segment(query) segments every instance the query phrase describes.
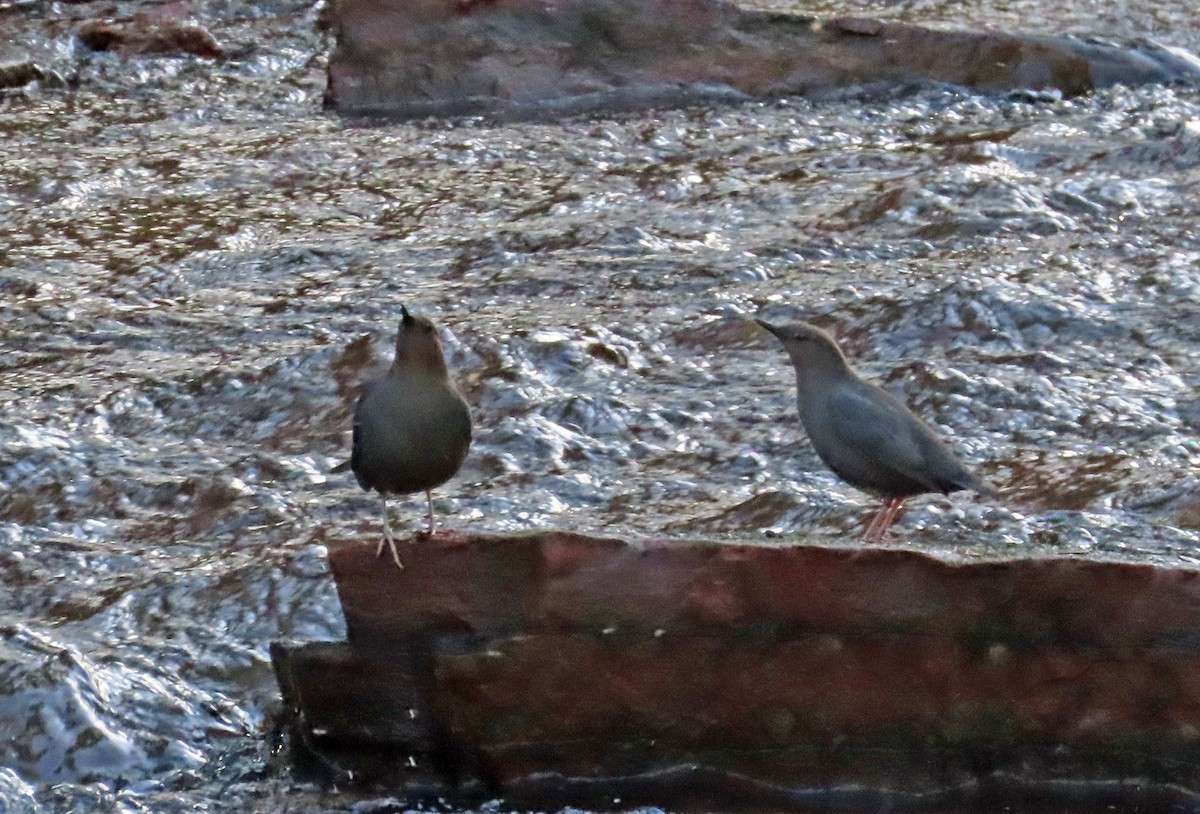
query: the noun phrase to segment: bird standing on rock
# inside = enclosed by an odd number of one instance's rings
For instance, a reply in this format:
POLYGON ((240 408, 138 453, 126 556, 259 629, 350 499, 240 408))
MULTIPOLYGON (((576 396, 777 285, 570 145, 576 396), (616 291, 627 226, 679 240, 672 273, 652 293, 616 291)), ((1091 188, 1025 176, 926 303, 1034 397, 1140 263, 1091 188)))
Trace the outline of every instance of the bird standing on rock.
POLYGON ((383 535, 375 556, 380 556, 386 543, 397 566, 403 569, 389 525, 387 497, 425 491, 428 504, 428 535, 435 533, 435 522, 431 490, 449 480, 459 469, 471 443, 471 420, 468 406, 450 380, 441 343, 433 322, 422 316, 413 316, 403 306, 393 364, 385 376, 367 384, 356 406, 353 429, 353 446, 350 465, 361 488, 378 491, 383 499, 383 535))
POLYGON ((845 482, 885 501, 865 527, 863 540, 879 543, 897 515, 905 499, 918 494, 940 492, 944 494, 967 489, 995 499, 998 492, 968 470, 927 425, 890 394, 861 378, 848 362, 832 336, 807 322, 778 327, 760 319, 755 322, 780 339, 789 355, 797 376, 799 417, 820 458, 845 482))

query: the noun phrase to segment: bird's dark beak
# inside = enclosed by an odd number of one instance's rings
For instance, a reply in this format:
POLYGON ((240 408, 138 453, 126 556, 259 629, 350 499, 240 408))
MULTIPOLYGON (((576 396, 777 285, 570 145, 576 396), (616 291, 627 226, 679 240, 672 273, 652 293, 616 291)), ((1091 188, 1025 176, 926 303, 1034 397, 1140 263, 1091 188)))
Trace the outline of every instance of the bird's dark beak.
POLYGON ((405 324, 411 323, 413 319, 409 313, 404 305, 401 305, 402 322, 405 324))
POLYGON ((754 321, 767 331, 778 337, 778 329, 770 323, 764 320, 756 318, 754 321))

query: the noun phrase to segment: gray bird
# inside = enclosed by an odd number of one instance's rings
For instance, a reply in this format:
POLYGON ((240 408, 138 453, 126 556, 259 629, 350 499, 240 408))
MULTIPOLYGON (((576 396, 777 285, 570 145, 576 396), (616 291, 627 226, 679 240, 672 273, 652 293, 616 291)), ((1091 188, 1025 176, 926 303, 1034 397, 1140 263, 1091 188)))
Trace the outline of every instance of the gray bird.
POLYGON ((889 393, 861 378, 849 364, 835 340, 823 330, 803 322, 778 327, 760 319, 755 321, 782 341, 797 374, 799 417, 820 458, 844 481, 883 500, 882 506, 864 529, 864 541, 880 542, 908 496, 938 492, 945 494, 966 489, 996 499, 998 492, 969 471, 932 430, 889 393))
POLYGON ((397 566, 402 568, 388 520, 387 497, 425 491, 428 505, 428 534, 434 534, 435 522, 431 490, 449 480, 460 469, 471 442, 471 420, 468 406, 450 380, 440 340, 433 322, 422 316, 413 316, 403 306, 393 364, 385 376, 367 384, 356 406, 353 429, 353 446, 350 466, 363 490, 377 490, 383 499, 383 535, 375 556, 380 556, 386 543, 397 566))

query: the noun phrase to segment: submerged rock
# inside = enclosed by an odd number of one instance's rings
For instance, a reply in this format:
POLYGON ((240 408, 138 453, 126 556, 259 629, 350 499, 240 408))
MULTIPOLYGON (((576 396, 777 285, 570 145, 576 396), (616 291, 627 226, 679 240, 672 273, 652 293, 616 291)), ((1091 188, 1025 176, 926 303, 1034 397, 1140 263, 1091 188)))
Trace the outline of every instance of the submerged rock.
POLYGON ((45 72, 31 60, 20 58, 6 59, 0 54, 0 89, 21 87, 28 84, 45 78, 45 72))
POLYGON ((1047 90, 1072 96, 1117 83, 1133 85, 1180 80, 1200 81, 1200 60, 1185 52, 1148 42, 1123 45, 1068 37, 943 30, 871 19, 846 18, 823 21, 811 17, 744 10, 722 0, 498 0, 479 3, 445 0, 343 1, 333 8, 337 45, 330 61, 326 103, 343 113, 401 116, 484 114, 517 117, 563 114, 594 109, 633 108, 720 99, 810 94, 869 84, 948 83, 984 91, 1047 90))
POLYGON ((136 18, 130 22, 88 21, 79 28, 77 35, 81 43, 93 51, 115 51, 127 56, 173 56, 188 54, 207 59, 214 59, 222 56, 223 52, 215 37, 206 29, 198 25, 178 22, 160 22, 136 18))

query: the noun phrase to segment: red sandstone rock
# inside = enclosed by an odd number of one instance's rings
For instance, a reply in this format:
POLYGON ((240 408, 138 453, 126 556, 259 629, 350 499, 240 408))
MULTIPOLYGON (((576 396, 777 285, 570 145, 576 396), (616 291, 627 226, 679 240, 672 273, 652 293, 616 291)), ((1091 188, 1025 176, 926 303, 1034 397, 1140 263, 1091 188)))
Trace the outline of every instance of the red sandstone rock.
POLYGON ((895 549, 791 547, 662 541, 635 544, 556 531, 536 535, 449 537, 407 545, 404 550, 419 566, 410 574, 392 575, 379 568, 368 545, 331 549, 330 559, 352 642, 379 642, 429 631, 453 631, 493 637, 531 631, 560 632, 597 631, 610 627, 628 633, 708 633, 717 628, 808 631, 812 632, 937 631, 943 635, 990 636, 996 641, 1117 647, 1150 645, 1200 631, 1200 572, 1070 558, 952 563, 918 552, 895 549))
POLYGON ((1179 80, 1200 81, 1200 60, 1189 54, 1149 43, 1118 46, 1063 37, 927 29, 902 23, 853 18, 828 20, 744 10, 720 0, 342 0, 333 10, 338 43, 330 60, 326 102, 342 112, 410 116, 485 113, 520 117, 720 99, 806 94, 871 83, 938 82, 987 91, 1055 89, 1070 96, 1117 83, 1138 84, 1179 80))
POLYGON ((803 802, 845 800, 829 787, 855 786, 871 806, 898 806, 907 794, 945 795, 961 803, 963 783, 979 792, 1007 771, 1063 806, 1081 794, 1093 801, 1101 786, 1075 785, 1045 792, 1047 778, 1116 779, 1146 776, 1200 790, 1200 572, 1071 558, 952 563, 909 550, 651 541, 636 544, 552 531, 520 536, 445 537, 404 545, 405 571, 380 568, 371 541, 330 546, 330 562, 347 620, 349 644, 278 645, 272 650, 286 703, 294 710, 296 739, 326 767, 412 794, 502 796, 531 805, 604 805, 604 795, 671 808, 796 808, 803 802))

